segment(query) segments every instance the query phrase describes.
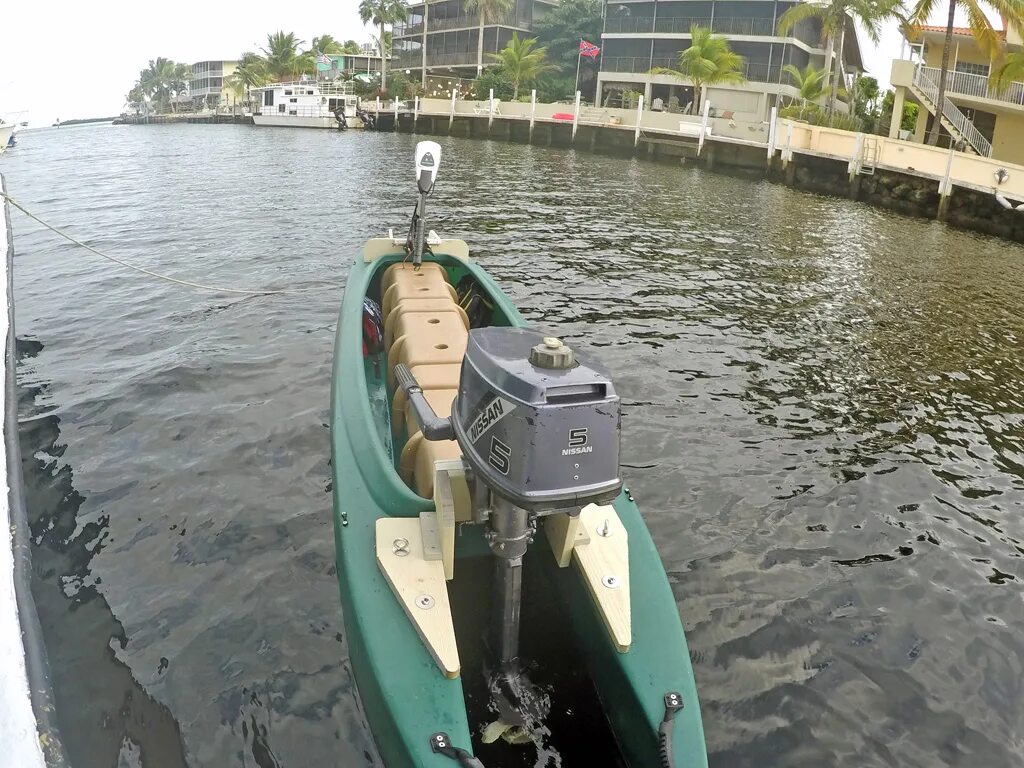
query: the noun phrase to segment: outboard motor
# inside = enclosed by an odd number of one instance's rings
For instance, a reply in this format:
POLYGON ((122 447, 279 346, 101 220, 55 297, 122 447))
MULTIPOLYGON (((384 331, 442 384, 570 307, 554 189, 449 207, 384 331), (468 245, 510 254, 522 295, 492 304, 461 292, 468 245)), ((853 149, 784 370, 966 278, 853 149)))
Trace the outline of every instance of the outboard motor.
MULTIPOLYGON (((451 417, 442 419, 434 412, 409 369, 400 362, 395 368, 396 379, 412 407, 425 440, 457 440, 466 467, 474 522, 486 525, 486 538, 496 559, 492 641, 493 667, 499 672, 492 680, 492 692, 499 693, 508 706, 498 708, 521 716, 538 701, 518 666, 523 555, 534 538, 540 517, 561 512, 576 517, 587 504, 609 504, 619 495, 620 401, 608 376, 599 366, 582 360, 560 340, 530 329, 502 327, 471 328, 451 417)), ((420 195, 407 246, 418 266, 424 249, 426 197, 432 191, 440 162, 440 145, 425 140, 416 147, 416 178, 420 195)))
POLYGON ((426 440, 457 439, 469 472, 474 520, 487 525, 486 537, 496 560, 492 634, 496 665, 506 680, 505 690, 517 709, 523 684, 517 684, 523 555, 536 534, 538 518, 560 511, 575 517, 586 504, 610 504, 619 494, 620 401, 610 380, 598 366, 581 361, 563 342, 530 329, 491 327, 471 330, 461 372, 460 387, 449 420, 437 417, 405 365, 396 365, 396 377, 413 408, 426 440))

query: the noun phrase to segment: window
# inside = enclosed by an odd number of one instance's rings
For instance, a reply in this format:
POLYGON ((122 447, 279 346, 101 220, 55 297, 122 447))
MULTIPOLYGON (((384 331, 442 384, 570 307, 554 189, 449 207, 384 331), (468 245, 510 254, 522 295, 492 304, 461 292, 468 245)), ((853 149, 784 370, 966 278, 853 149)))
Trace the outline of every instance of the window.
POLYGON ((286 110, 286 105, 283 103, 277 106, 279 106, 279 113, 284 113, 286 110))
POLYGON ((955 71, 962 73, 987 77, 989 76, 990 67, 986 64, 980 64, 958 61, 955 66, 955 71))
POLYGON ((297 98, 293 98, 295 97, 289 99, 290 104, 291 103, 297 103, 297 98))
POLYGON ((283 95, 290 96, 293 94, 292 90, 285 90, 283 95))
POLYGON ((268 90, 264 92, 264 98, 263 102, 264 106, 274 106, 274 90, 268 90))
POLYGON ((313 90, 307 90, 306 93, 308 95, 315 95, 313 90))

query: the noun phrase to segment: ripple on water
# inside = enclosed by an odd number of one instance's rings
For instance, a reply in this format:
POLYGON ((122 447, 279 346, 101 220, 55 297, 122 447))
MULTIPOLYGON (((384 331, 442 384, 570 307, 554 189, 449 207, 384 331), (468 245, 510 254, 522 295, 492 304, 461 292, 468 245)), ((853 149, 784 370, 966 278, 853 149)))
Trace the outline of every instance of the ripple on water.
MULTIPOLYGON (((596 351, 612 371, 623 399, 623 469, 656 539, 688 630, 714 766, 1016 766, 1024 747, 1024 567, 1024 309, 1024 252, 1017 246, 770 184, 584 153, 444 138, 445 167, 431 209, 434 229, 465 238, 531 322, 596 351)), ((142 280, 60 242, 16 215, 18 332, 43 344, 19 369, 33 446, 39 476, 37 535, 44 622, 52 631, 72 632, 97 660, 94 687, 85 687, 65 645, 53 662, 65 733, 86 764, 111 765, 146 737, 109 712, 144 712, 161 726, 157 750, 199 765, 372 765, 372 745, 354 695, 335 583, 327 462, 327 404, 334 322, 347 264, 364 238, 407 221, 409 136, 185 126, 30 131, 1 164, 14 196, 80 238, 138 264, 178 276, 234 286, 318 287, 300 296, 229 300, 142 280), (87 736, 107 722, 110 739, 87 736)))

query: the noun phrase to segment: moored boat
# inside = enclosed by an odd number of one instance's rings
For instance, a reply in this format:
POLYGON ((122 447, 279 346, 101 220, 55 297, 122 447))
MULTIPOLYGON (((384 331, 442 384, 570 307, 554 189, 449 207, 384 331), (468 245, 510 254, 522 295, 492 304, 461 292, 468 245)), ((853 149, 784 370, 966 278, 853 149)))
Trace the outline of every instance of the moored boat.
POLYGON ((291 127, 328 129, 363 128, 372 119, 362 111, 352 81, 324 81, 309 80, 294 82, 269 84, 251 91, 257 105, 252 117, 256 126, 291 127))
POLYGON ((370 239, 350 271, 338 324, 332 386, 331 429, 334 513, 338 574, 350 658, 364 710, 381 756, 387 766, 625 765, 705 768, 707 761, 697 693, 680 617, 660 558, 632 496, 619 479, 619 402, 613 384, 597 363, 555 338, 531 329, 491 276, 470 258, 467 243, 426 234, 425 207, 440 161, 440 146, 424 141, 416 148, 419 201, 408 239, 370 239))

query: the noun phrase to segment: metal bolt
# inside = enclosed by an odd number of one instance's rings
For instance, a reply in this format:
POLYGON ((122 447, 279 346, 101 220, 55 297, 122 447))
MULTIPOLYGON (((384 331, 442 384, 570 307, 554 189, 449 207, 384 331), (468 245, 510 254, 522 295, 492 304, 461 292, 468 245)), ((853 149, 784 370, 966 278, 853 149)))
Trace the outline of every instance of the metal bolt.
POLYGON ((393 552, 396 556, 401 557, 407 556, 410 553, 409 548, 409 541, 404 538, 396 538, 393 542, 393 552))
POLYGON ((415 603, 420 609, 429 610, 434 606, 435 602, 434 598, 427 594, 420 594, 415 599, 415 603))
POLYGON ((610 528, 610 524, 609 519, 605 519, 603 524, 601 528, 597 531, 598 535, 605 537, 609 537, 612 533, 610 528))
POLYGON ((613 575, 607 575, 602 578, 602 583, 606 588, 613 589, 617 589, 620 585, 620 581, 617 576, 613 575))

